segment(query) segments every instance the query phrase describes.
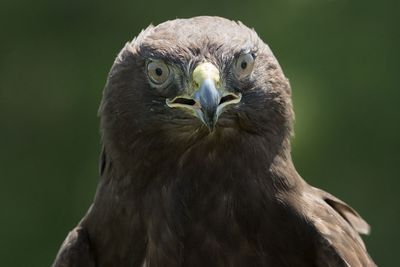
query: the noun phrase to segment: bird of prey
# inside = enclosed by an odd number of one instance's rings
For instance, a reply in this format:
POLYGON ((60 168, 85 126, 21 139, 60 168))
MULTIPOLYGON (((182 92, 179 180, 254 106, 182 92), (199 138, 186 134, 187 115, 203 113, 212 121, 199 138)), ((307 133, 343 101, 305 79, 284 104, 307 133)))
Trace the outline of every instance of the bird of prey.
POLYGON ((368 234, 369 226, 354 209, 334 196, 307 184, 297 172, 292 162, 290 141, 293 130, 293 113, 290 86, 271 50, 253 30, 240 23, 217 17, 202 16, 188 19, 177 19, 146 28, 131 42, 127 43, 118 55, 109 73, 99 111, 102 137, 102 150, 100 160, 100 179, 94 200, 86 215, 69 234, 59 250, 53 266, 167 267, 172 266, 275 266, 279 267, 324 266, 375 266, 359 234, 368 234))

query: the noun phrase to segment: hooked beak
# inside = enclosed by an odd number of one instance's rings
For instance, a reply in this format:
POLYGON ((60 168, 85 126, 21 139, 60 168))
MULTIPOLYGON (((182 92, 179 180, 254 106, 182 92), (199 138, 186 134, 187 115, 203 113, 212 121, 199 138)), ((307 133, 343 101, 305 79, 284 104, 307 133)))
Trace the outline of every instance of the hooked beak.
POLYGON ((212 63, 205 62, 197 66, 193 72, 193 79, 195 86, 194 91, 190 97, 182 96, 178 96, 170 100, 168 98, 166 102, 169 107, 179 107, 193 110, 195 114, 208 128, 211 133, 214 129, 219 116, 223 111, 225 107, 231 104, 239 103, 241 99, 241 94, 236 94, 229 92, 224 92, 220 85, 220 74, 217 68, 212 63))

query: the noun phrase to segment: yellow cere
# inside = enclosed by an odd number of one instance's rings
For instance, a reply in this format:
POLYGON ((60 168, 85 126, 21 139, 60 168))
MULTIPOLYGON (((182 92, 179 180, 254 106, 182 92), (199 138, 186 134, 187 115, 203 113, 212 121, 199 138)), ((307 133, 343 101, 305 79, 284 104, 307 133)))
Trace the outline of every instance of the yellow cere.
POLYGON ((215 84, 218 84, 220 80, 220 75, 219 71, 216 66, 211 63, 207 62, 205 62, 200 64, 194 69, 193 74, 193 79, 197 86, 199 86, 205 81, 203 80, 209 79, 213 80, 215 84))

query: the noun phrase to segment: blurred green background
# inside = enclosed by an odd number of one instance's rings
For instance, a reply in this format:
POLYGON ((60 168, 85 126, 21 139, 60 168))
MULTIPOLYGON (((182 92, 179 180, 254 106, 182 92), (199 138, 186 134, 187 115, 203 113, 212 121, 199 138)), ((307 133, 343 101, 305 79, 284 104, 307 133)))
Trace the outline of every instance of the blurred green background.
POLYGON ((241 21, 254 28, 271 47, 292 84, 296 115, 296 134, 293 147, 293 156, 298 170, 307 181, 336 195, 352 205, 368 220, 372 227, 371 235, 365 238, 370 254, 380 266, 394 266, 398 265, 400 207, 398 190, 399 184, 400 114, 398 76, 400 60, 399 1, 301 0, 243 1, 198 1, 193 4, 187 1, 109 1, 47 0, 29 1, 2 0, 0 4, 0 171, 0 266, 49 266, 68 231, 74 227, 90 205, 98 179, 97 163, 100 145, 99 140, 97 110, 108 71, 115 57, 124 44, 150 23, 157 24, 165 20, 206 14, 222 16, 241 21))

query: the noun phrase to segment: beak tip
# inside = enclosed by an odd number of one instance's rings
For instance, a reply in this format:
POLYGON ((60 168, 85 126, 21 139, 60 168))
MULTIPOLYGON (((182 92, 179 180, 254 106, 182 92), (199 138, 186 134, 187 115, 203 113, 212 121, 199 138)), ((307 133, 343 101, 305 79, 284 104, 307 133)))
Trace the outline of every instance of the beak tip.
POLYGON ((212 122, 208 124, 207 127, 209 131, 209 133, 210 133, 214 132, 215 128, 215 124, 216 123, 212 122))

